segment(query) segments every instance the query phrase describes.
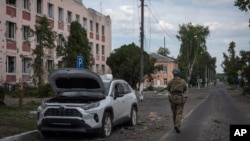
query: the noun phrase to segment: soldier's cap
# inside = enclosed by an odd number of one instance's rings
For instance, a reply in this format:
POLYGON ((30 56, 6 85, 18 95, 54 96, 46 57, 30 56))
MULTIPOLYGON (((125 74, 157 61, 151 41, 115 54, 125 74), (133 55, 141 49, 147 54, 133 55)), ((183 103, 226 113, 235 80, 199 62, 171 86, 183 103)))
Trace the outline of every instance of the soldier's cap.
POLYGON ((176 68, 174 68, 172 72, 174 74, 179 75, 180 74, 180 70, 176 68))

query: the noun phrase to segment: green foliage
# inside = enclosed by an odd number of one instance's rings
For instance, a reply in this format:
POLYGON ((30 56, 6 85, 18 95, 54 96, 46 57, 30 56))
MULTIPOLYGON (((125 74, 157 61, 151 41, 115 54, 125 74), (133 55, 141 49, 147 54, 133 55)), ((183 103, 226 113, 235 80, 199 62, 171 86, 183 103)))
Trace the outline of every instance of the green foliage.
POLYGON ((76 63, 76 57, 80 55, 84 57, 84 66, 85 68, 89 68, 90 64, 90 54, 91 48, 89 47, 89 43, 86 30, 82 27, 80 23, 76 21, 75 21, 71 23, 70 30, 70 35, 68 36, 68 40, 67 42, 64 38, 63 41, 63 46, 57 46, 57 55, 62 57, 62 61, 64 62, 65 67, 75 67, 76 63))
MULTIPOLYGON (((24 84, 23 89, 24 97, 39 97, 37 98, 50 97, 55 95, 55 94, 52 89, 50 85, 48 84, 44 84, 40 85, 37 87, 32 87, 26 84, 24 84)), ((10 91, 6 91, 6 95, 7 95, 13 98, 18 98, 20 93, 20 85, 18 84, 14 85, 11 85, 11 87, 10 91)))
POLYGON ((50 97, 55 95, 55 94, 52 89, 50 85, 47 83, 48 84, 40 85, 39 86, 37 90, 37 96, 41 98, 46 97, 50 97))
POLYGON ((38 84, 39 85, 43 83, 42 80, 43 82, 42 78, 43 80, 43 66, 42 68, 43 64, 43 55, 44 57, 43 47, 39 45, 38 44, 34 50, 33 49, 33 54, 36 56, 34 60, 34 64, 33 62, 32 66, 34 70, 33 81, 34 84, 38 84))
POLYGON ((235 42, 232 41, 229 45, 228 52, 228 54, 224 53, 223 52, 224 61, 222 63, 222 67, 227 76, 227 81, 231 84, 236 84, 238 83, 237 78, 238 74, 237 73, 238 70, 241 70, 241 66, 242 67, 239 62, 239 58, 236 54, 235 48, 236 46, 235 42))
MULTIPOLYGON (((186 24, 184 24, 179 26, 179 28, 178 35, 176 36, 179 41, 181 41, 181 46, 179 54, 177 58, 178 61, 178 65, 181 70, 181 77, 186 78, 190 78, 195 84, 197 77, 197 73, 199 71, 194 69, 203 68, 205 71, 204 66, 207 65, 215 66, 215 62, 207 62, 208 64, 203 63, 205 62, 199 62, 199 59, 203 58, 202 54, 207 52, 206 39, 209 36, 210 32, 208 27, 200 26, 202 25, 197 25, 195 26, 190 23, 186 24), (200 63, 204 64, 201 66, 196 66, 200 63), (195 71, 197 72, 193 72, 194 71, 195 71)), ((215 72, 215 68, 214 67, 210 69, 214 69, 214 73, 215 72)), ((204 56, 204 60, 207 59, 204 56)))
POLYGON ((245 86, 244 85, 242 94, 246 95, 250 95, 250 86, 245 86))
POLYGON ((21 109, 18 107, 18 104, 10 106, 4 105, 6 106, 0 106, 0 120, 1 118, 0 127, 0 139, 4 137, 12 136, 15 135, 29 131, 34 130, 37 128, 37 123, 36 125, 37 118, 36 114, 30 114, 30 111, 35 111, 39 105, 41 103, 28 102, 30 103, 26 103, 21 109))
POLYGON ((169 55, 170 53, 169 49, 167 48, 160 47, 157 52, 159 54, 165 56, 169 55))
MULTIPOLYGON (((131 86, 135 88, 136 87, 136 83, 139 81, 140 71, 140 59, 141 49, 133 43, 132 43, 128 45, 124 45, 117 49, 115 49, 107 59, 106 63, 108 64, 112 71, 113 76, 116 78, 120 78, 126 80, 131 86)), ((154 67, 155 59, 153 59, 150 55, 145 52, 144 53, 144 74, 150 74, 154 71, 154 67)))
MULTIPOLYGON (((234 4, 234 5, 240 9, 240 10, 245 12, 249 11, 250 7, 250 0, 236 0, 234 4)), ((250 18, 249 20, 249 28, 250 26, 250 18)))
POLYGON ((5 95, 6 92, 4 91, 6 91, 4 87, 2 86, 0 86, 0 105, 4 105, 4 101, 5 95))
POLYGON ((43 64, 44 53, 44 49, 53 49, 55 46, 54 42, 56 38, 56 31, 55 33, 50 25, 48 18, 46 16, 42 16, 36 24, 35 26, 35 30, 33 30, 31 31, 34 36, 35 34, 38 42, 38 44, 36 47, 33 51, 33 55, 35 56, 34 62, 33 62, 32 66, 34 70, 33 81, 36 86, 36 84, 40 85, 43 84, 43 79, 45 72, 44 72, 45 70, 43 64))
POLYGON ((163 69, 163 65, 157 65, 156 67, 155 65, 155 70, 158 71, 162 71, 163 69))
POLYGON ((239 63, 242 67, 242 75, 247 81, 248 79, 248 86, 250 86, 250 82, 249 84, 250 78, 250 51, 242 51, 244 50, 240 51, 240 59, 239 63))

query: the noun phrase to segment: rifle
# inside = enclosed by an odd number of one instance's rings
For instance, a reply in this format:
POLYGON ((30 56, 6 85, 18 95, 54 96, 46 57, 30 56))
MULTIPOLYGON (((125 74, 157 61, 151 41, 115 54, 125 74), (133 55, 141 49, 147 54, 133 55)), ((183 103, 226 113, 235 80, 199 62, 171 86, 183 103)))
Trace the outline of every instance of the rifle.
POLYGON ((154 94, 157 94, 161 92, 166 90, 166 88, 164 88, 158 91, 154 91, 154 94))
MULTIPOLYGON (((166 90, 166 88, 164 88, 158 91, 154 91, 154 94, 157 94, 161 92, 166 90)), ((183 96, 185 103, 186 103, 188 96, 186 94, 185 96, 183 92, 183 96)), ((171 94, 169 94, 168 96, 169 100, 171 98, 171 94)))

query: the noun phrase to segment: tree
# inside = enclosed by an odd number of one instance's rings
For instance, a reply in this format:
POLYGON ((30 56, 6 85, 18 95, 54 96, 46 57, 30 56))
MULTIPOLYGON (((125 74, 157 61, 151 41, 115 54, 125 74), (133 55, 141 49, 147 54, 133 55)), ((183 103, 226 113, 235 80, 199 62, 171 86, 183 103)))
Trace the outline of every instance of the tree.
MULTIPOLYGON (((139 82, 140 70, 140 52, 141 52, 140 48, 133 43, 132 43, 128 45, 124 45, 119 48, 115 49, 110 55, 107 59, 106 63, 111 68, 113 76, 116 78, 120 78, 126 80, 131 86, 135 88, 136 87, 136 83, 139 82)), ((151 74, 154 70, 154 63, 155 61, 150 55, 145 52, 144 53, 144 74, 151 74)))
POLYGON ((63 44, 58 46, 57 47, 57 55, 62 57, 62 61, 64 62, 64 66, 67 67, 76 67, 76 60, 77 56, 83 56, 84 58, 84 66, 85 68, 89 68, 90 64, 90 52, 91 50, 89 46, 89 42, 87 37, 87 33, 85 29, 83 28, 79 22, 75 21, 71 23, 70 28, 70 34, 68 37, 68 41, 66 41, 63 37, 62 40, 63 44))
POLYGON ((205 84, 205 85, 209 82, 210 82, 215 79, 216 69, 216 58, 211 56, 206 50, 205 52, 201 52, 201 54, 199 55, 197 60, 194 66, 194 69, 192 74, 191 81, 192 84, 196 84, 198 79, 202 79, 203 84, 205 84))
POLYGON ((181 43, 180 51, 177 59, 179 63, 179 66, 184 72, 180 75, 185 76, 186 76, 186 82, 187 80, 188 84, 191 79, 193 69, 198 57, 201 53, 202 52, 206 52, 207 49, 206 44, 206 39, 210 33, 209 29, 210 28, 199 25, 197 25, 195 26, 190 23, 186 24, 184 24, 179 26, 179 28, 178 35, 176 35, 177 39, 182 42, 181 43))
MULTIPOLYGON (((246 80, 247 79, 249 82, 250 74, 250 51, 245 51, 241 50, 239 56, 240 54, 240 63, 242 66, 242 74, 246 80)), ((250 83, 248 83, 249 84, 250 86, 250 83)))
POLYGON ((159 54, 164 56, 168 56, 170 53, 169 49, 167 48, 160 47, 157 52, 159 54))
POLYGON ((229 45, 228 51, 228 55, 225 53, 223 53, 224 60, 221 65, 223 69, 227 76, 227 81, 231 84, 236 84, 237 82, 237 75, 238 77, 237 71, 240 70, 241 70, 241 66, 237 63, 239 63, 239 58, 236 54, 235 48, 236 46, 235 42, 232 41, 229 45))
POLYGON ((39 85, 43 84, 43 78, 45 73, 44 71, 44 67, 43 62, 45 58, 45 54, 44 50, 47 49, 53 49, 55 46, 54 42, 56 38, 56 31, 55 33, 50 25, 48 18, 46 16, 42 16, 38 21, 35 26, 35 30, 31 30, 32 35, 36 35, 37 40, 37 44, 38 43, 33 51, 33 55, 35 55, 35 58, 33 63, 32 66, 34 70, 34 74, 33 78, 34 84, 38 84, 39 85))
MULTIPOLYGON (((250 0, 236 0, 234 4, 236 6, 242 11, 248 12, 250 9, 250 0)), ((249 28, 250 26, 250 18, 249 20, 249 28)))

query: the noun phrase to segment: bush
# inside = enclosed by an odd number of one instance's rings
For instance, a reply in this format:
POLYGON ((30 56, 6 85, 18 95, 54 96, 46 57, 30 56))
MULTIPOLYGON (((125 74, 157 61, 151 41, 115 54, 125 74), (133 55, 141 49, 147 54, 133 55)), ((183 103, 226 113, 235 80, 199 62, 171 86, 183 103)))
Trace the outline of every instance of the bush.
POLYGON ((250 95, 250 86, 245 86, 243 89, 242 94, 246 95, 250 95))
POLYGON ((52 89, 50 85, 48 83, 46 84, 40 85, 37 90, 37 95, 39 98, 48 97, 54 96, 55 94, 52 89))
MULTIPOLYGON (((25 97, 38 97, 40 98, 53 96, 55 95, 50 85, 48 84, 41 85, 37 87, 33 87, 26 84, 24 84, 23 89, 24 98, 25 97)), ((15 85, 11 85, 9 91, 5 93, 11 97, 16 98, 18 98, 20 93, 20 85, 18 84, 15 85)))
POLYGON ((4 87, 2 86, 0 86, 0 105, 4 105, 5 91, 4 87))

